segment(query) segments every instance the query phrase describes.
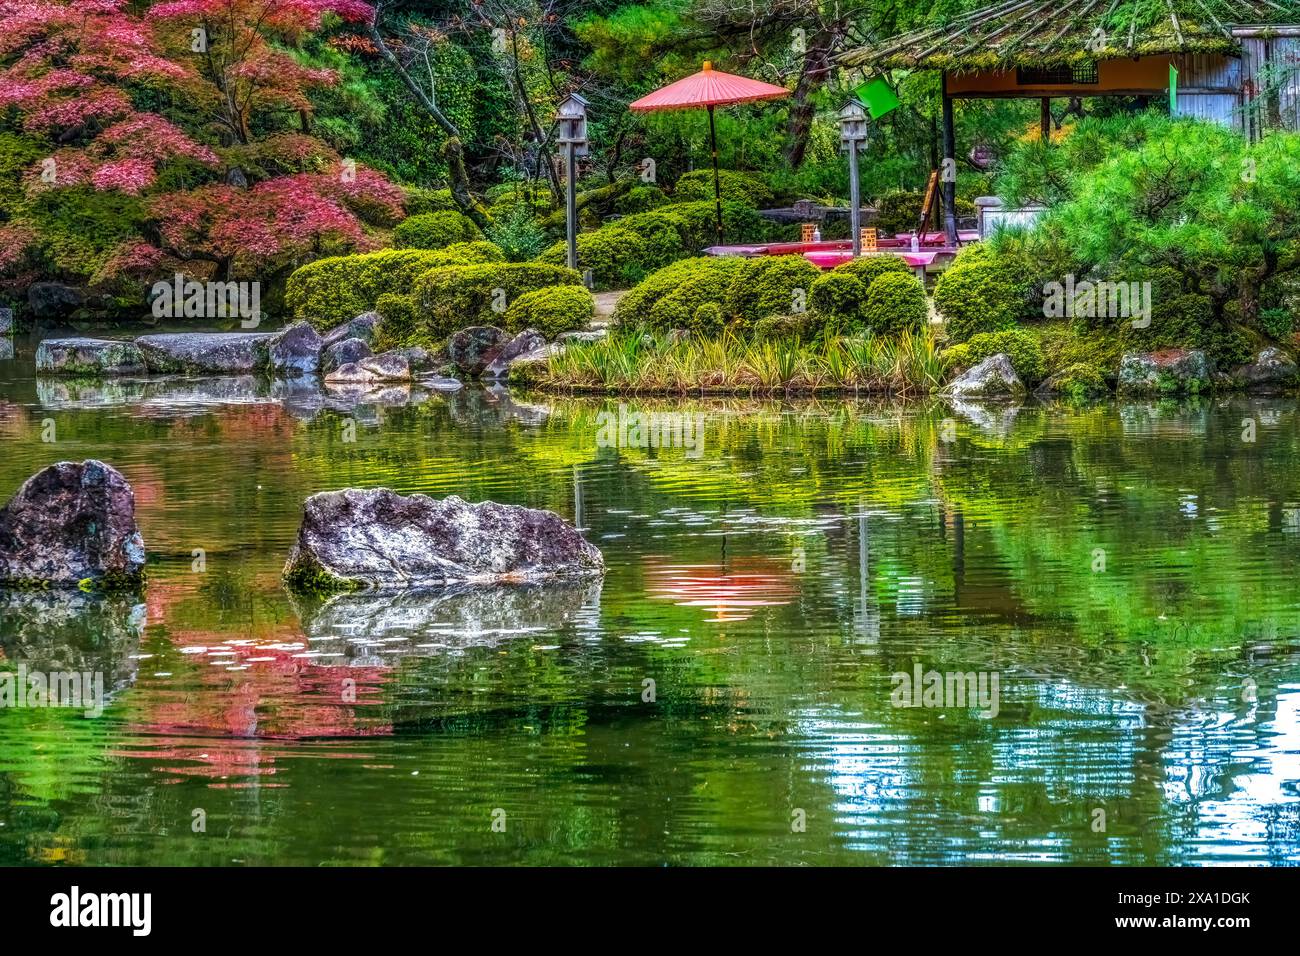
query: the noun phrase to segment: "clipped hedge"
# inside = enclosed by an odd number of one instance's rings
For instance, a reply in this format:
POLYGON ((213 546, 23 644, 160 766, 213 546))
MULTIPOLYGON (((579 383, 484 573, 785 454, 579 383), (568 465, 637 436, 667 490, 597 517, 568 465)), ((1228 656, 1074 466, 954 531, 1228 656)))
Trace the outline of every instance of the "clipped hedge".
POLYGON ((475 223, 458 211, 443 210, 411 216, 398 223, 394 231, 394 243, 396 247, 435 250, 458 243, 475 241, 484 238, 475 223))
POLYGON ((653 331, 668 331, 674 329, 685 329, 700 335, 717 335, 727 326, 728 316, 722 303, 729 290, 733 276, 739 272, 742 265, 741 259, 725 259, 714 260, 725 264, 696 270, 681 280, 650 307, 646 324, 653 331))
POLYGON ((876 278, 868 289, 862 307, 862 320, 867 329, 876 335, 887 335, 907 331, 914 331, 924 328, 928 320, 927 302, 924 288, 914 276, 888 272, 876 278))
MULTIPOLYGON (((599 290, 626 288, 643 278, 648 270, 645 265, 647 257, 646 243, 638 233, 617 224, 612 224, 591 232, 579 234, 576 239, 578 266, 580 272, 591 271, 593 286, 599 290)), ((565 265, 567 258, 567 243, 561 240, 547 248, 535 261, 555 265, 565 265)))
MULTIPOLYGON (((651 327, 651 312, 661 300, 685 286, 698 282, 702 293, 704 283, 712 283, 717 294, 696 296, 693 286, 676 298, 684 305, 687 297, 697 300, 688 312, 692 318, 699 306, 710 301, 720 305, 733 273, 741 267, 742 260, 723 257, 699 257, 679 260, 664 267, 651 274, 622 296, 615 307, 613 318, 615 324, 628 327, 647 328, 651 327)), ((677 326, 670 325, 665 327, 687 327, 685 323, 677 326)))
POLYGON ((814 281, 811 288, 809 302, 814 312, 823 317, 827 325, 838 331, 855 331, 862 326, 861 308, 864 302, 868 285, 852 274, 838 268, 823 275, 814 281))
POLYGON ((408 293, 421 273, 437 267, 499 262, 505 259, 500 249, 485 241, 453 245, 441 250, 385 250, 357 255, 323 258, 303 266, 291 274, 286 284, 285 303, 296 319, 309 321, 317 330, 325 330, 376 307, 379 297, 387 293, 408 293))
POLYGON ((564 332, 581 330, 588 327, 594 315, 594 298, 586 288, 581 286, 561 285, 528 292, 518 297, 508 308, 505 315, 505 326, 509 332, 518 332, 530 328, 537 330, 550 340, 564 332))
POLYGON ((425 272, 416 279, 412 294, 416 327, 420 333, 438 339, 466 326, 499 324, 508 307, 524 294, 552 286, 581 285, 580 273, 563 267, 539 263, 495 263, 491 264, 436 268, 425 272))
MULTIPOLYGON (((758 176, 731 170, 719 170, 719 194, 724 202, 733 202, 754 208, 764 208, 772 204, 774 197, 772 190, 758 176)), ((712 203, 715 195, 713 169, 700 169, 683 174, 675 184, 674 195, 678 201, 707 201, 712 203)))
POLYGON ((977 258, 963 262, 957 262, 941 274, 935 286, 934 297, 936 307, 943 317, 948 338, 952 343, 960 343, 981 332, 994 332, 1013 327, 1023 307, 1023 291, 1003 266, 992 260, 977 258))
POLYGON ((735 275, 723 303, 723 310, 727 320, 747 328, 768 315, 807 311, 811 287, 821 276, 821 270, 800 255, 764 256, 741 260, 742 266, 735 275))

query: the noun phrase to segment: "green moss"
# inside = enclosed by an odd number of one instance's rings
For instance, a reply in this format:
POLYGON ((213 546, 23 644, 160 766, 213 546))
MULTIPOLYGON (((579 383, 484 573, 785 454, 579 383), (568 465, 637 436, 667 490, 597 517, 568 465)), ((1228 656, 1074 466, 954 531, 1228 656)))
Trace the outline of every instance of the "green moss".
POLYGON ((290 567, 286 567, 283 578, 286 585, 294 593, 323 596, 360 591, 365 587, 362 583, 353 579, 342 578, 327 571, 315 560, 300 554, 290 567))

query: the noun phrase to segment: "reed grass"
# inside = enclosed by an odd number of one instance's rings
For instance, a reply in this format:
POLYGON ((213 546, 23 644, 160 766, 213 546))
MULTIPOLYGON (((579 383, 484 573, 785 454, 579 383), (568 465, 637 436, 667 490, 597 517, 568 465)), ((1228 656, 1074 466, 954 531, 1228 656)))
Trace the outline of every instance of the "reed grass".
POLYGON ((530 385, 554 391, 636 394, 804 394, 834 392, 876 393, 902 396, 928 394, 942 385, 945 366, 930 330, 887 337, 836 337, 820 343, 802 344, 792 340, 748 342, 728 332, 719 338, 676 338, 627 330, 613 330, 605 339, 591 343, 572 343, 530 374, 530 385))

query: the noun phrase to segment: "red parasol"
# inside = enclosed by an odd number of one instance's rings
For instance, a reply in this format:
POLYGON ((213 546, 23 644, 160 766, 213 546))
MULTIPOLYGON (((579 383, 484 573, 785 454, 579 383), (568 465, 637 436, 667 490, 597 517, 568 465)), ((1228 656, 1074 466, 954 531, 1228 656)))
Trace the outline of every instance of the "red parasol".
POLYGON ((782 87, 736 75, 714 70, 711 63, 706 60, 701 71, 670 84, 631 103, 629 108, 634 111, 651 111, 705 107, 709 115, 712 160, 714 172, 716 222, 720 241, 722 233, 722 222, 714 107, 781 98, 789 95, 789 91, 782 87))

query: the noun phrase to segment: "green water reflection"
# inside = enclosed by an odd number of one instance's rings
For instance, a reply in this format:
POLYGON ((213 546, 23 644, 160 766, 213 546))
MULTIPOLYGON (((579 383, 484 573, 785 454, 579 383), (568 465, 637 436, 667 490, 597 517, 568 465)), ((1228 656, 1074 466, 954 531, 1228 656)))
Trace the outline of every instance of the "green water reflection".
POLYGON ((866 864, 992 862, 1159 864, 1300 862, 1300 487, 1300 408, 1290 399, 1005 408, 928 405, 627 402, 630 409, 703 412, 702 450, 597 447, 598 415, 619 403, 471 390, 450 396, 391 393, 344 400, 256 381, 121 383, 101 389, 36 382, 21 359, 0 365, 0 499, 49 461, 97 457, 117 465, 134 485, 152 580, 139 601, 0 597, 0 666, 95 664, 117 690, 99 719, 59 710, 0 709, 0 863, 161 864, 866 864), (307 494, 350 484, 543 506, 581 523, 610 567, 601 587, 296 604, 279 587, 279 573, 307 494), (891 673, 925 669, 1000 674, 1000 713, 891 706, 891 673), (1242 441, 1245 418, 1256 420, 1256 441, 1242 441))

